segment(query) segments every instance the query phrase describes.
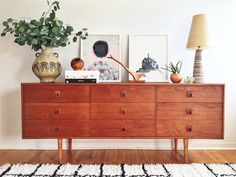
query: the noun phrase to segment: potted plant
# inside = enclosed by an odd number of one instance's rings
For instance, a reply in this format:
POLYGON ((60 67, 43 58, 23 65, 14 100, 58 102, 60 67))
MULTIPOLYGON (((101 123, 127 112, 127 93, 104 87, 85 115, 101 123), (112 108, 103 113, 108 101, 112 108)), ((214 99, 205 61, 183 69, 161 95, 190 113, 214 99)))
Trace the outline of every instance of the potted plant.
POLYGON ((169 65, 165 65, 165 68, 161 68, 168 71, 172 73, 170 76, 170 80, 174 83, 178 83, 182 81, 182 75, 181 77, 180 73, 182 66, 182 61, 178 61, 175 65, 171 62, 170 61, 169 65))
POLYGON ((54 1, 50 3, 49 0, 47 0, 48 10, 44 12, 39 19, 34 19, 30 20, 26 19, 17 20, 10 18, 3 22, 4 29, 1 34, 2 37, 8 34, 12 34, 15 38, 14 42, 22 46, 26 45, 30 46, 35 51, 41 50, 41 52, 36 54, 36 58, 32 65, 32 69, 36 76, 43 82, 55 82, 55 80, 60 74, 62 69, 60 63, 58 59, 58 54, 53 52, 53 48, 64 47, 70 44, 70 41, 76 42, 78 37, 86 40, 87 34, 87 29, 85 28, 77 32, 72 33, 74 31, 73 27, 67 24, 60 20, 56 16, 56 12, 60 9, 60 5, 58 1, 54 1))

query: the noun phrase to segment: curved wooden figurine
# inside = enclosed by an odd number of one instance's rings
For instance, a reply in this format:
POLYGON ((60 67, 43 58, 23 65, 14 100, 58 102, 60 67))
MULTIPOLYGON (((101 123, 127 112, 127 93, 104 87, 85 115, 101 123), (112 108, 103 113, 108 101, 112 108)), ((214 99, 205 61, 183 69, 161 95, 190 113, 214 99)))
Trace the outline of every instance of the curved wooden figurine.
POLYGON ((131 74, 134 80, 135 81, 139 81, 139 80, 143 75, 145 78, 145 74, 140 72, 141 73, 137 72, 134 72, 132 71, 128 68, 122 63, 118 60, 116 59, 110 54, 107 58, 114 60, 116 62, 122 66, 127 72, 131 74))

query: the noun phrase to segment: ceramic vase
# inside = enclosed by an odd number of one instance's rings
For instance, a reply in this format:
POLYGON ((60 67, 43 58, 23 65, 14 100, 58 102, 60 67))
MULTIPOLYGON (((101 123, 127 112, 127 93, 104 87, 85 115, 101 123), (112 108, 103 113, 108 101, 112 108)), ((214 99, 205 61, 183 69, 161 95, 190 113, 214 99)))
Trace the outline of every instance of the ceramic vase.
POLYGON ((44 49, 43 48, 41 53, 36 53, 36 58, 34 62, 33 61, 32 69, 35 75, 40 79, 41 83, 50 83, 55 82, 56 78, 61 74, 62 68, 58 58, 58 54, 57 53, 53 53, 53 49, 50 47, 48 47, 44 49))

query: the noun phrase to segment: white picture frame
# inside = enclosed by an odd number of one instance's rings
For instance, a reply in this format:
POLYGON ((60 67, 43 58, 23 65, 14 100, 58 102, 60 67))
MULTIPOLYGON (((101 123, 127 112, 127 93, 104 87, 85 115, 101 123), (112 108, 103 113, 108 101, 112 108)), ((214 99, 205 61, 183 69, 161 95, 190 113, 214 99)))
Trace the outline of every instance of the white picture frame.
POLYGON ((120 60, 121 56, 121 48, 120 35, 118 34, 89 34, 86 40, 80 40, 80 58, 84 60, 84 65, 85 63, 83 70, 96 70, 100 71, 99 82, 121 82, 121 66, 113 60, 106 57, 110 54, 119 60, 120 60))
MULTIPOLYGON (((165 67, 165 65, 168 65, 168 36, 166 35, 129 35, 129 69, 136 72, 141 72, 145 73, 146 77, 142 77, 141 80, 145 80, 145 82, 168 82, 168 71, 161 69, 161 67, 165 67), (146 62, 149 61, 151 62, 146 62)), ((132 76, 129 76, 129 79, 132 80, 132 76)))

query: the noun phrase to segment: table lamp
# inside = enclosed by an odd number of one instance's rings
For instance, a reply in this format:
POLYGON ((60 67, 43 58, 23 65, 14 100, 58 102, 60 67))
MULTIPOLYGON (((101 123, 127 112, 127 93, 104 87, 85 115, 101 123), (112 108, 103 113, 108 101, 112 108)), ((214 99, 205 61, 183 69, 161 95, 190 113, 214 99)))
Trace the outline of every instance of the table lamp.
POLYGON ((202 69, 202 49, 205 49, 210 47, 209 44, 208 35, 207 18, 206 14, 196 14, 198 15, 194 15, 192 19, 191 30, 190 28, 189 36, 186 48, 189 49, 196 50, 195 54, 194 67, 193 71, 194 83, 203 83, 204 81, 204 77, 202 69))

